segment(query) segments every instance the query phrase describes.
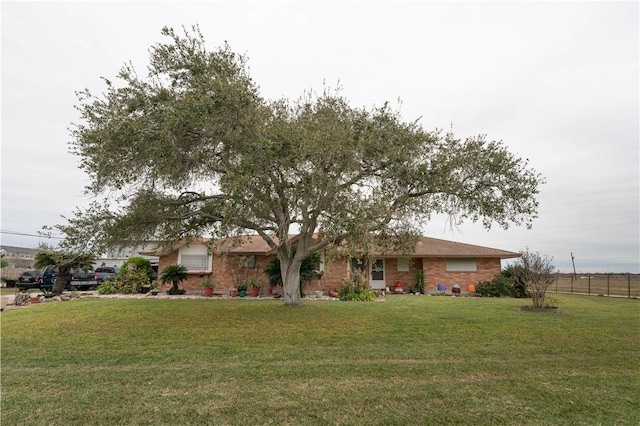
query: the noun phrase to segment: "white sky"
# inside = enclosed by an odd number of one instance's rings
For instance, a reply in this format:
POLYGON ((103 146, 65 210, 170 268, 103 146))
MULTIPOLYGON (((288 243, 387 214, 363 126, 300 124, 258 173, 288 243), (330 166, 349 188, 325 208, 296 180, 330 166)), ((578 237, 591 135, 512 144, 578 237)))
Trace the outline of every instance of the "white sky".
POLYGON ((35 234, 44 225, 53 225, 90 200, 82 193, 89 179, 76 167, 81 159, 68 153, 69 125, 77 120, 75 92, 87 87, 99 93, 103 88, 100 75, 112 79, 125 62, 132 61, 141 75, 146 71, 149 46, 163 40, 159 31, 164 25, 178 28, 198 23, 211 49, 227 41, 235 51, 248 54, 251 73, 265 98, 297 98, 306 90, 340 86, 354 106, 371 106, 401 99, 403 116, 409 121, 420 117, 425 129, 450 128, 459 136, 487 133, 488 139, 503 140, 512 152, 529 159, 531 165, 545 176, 548 183, 541 188, 539 217, 532 230, 518 228, 486 230, 470 222, 451 232, 440 217, 425 226, 425 235, 514 251, 528 248, 554 257, 554 263, 561 271, 571 271, 571 251, 575 255, 578 272, 640 272, 639 33, 639 2, 509 2, 245 2, 2 2, 2 103, 1 244, 35 248, 42 238, 14 234, 35 234))

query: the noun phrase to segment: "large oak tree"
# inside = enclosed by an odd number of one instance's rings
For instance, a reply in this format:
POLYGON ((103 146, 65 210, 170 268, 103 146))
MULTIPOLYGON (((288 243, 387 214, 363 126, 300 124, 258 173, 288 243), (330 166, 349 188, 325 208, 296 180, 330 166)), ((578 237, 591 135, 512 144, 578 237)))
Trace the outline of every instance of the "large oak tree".
POLYGON ((88 191, 100 199, 59 227, 67 234, 66 245, 102 247, 152 239, 175 241, 189 235, 212 235, 213 239, 257 232, 276 252, 280 262, 287 304, 300 304, 299 282, 301 260, 337 241, 347 241, 362 250, 408 239, 399 238, 418 234, 421 225, 436 213, 448 214, 455 222, 480 220, 488 229, 494 222, 505 228, 512 224, 530 226, 537 213, 536 195, 543 180, 524 160, 510 153, 501 142, 487 141, 482 135, 462 140, 449 133, 426 131, 416 122, 407 122, 387 104, 367 109, 353 107, 339 92, 309 93, 294 101, 263 99, 248 73, 246 58, 233 52, 228 45, 209 51, 197 26, 181 35, 166 27, 162 32, 170 41, 152 46, 147 76, 140 77, 131 65, 125 65, 113 83, 107 79, 105 92, 97 96, 85 90, 79 94, 80 123, 72 129, 72 151, 82 158, 82 167, 92 179, 88 191))

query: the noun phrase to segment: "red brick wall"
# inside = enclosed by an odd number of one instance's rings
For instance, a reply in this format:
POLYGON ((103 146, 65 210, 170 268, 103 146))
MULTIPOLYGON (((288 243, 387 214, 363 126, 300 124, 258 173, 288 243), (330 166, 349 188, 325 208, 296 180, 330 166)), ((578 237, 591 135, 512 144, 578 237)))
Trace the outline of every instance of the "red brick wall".
POLYGON ((444 283, 448 292, 454 284, 458 284, 464 291, 469 284, 477 285, 479 281, 489 281, 501 271, 501 262, 499 258, 492 258, 488 259, 482 258, 477 259, 477 271, 473 272, 446 272, 446 259, 442 258, 425 258, 423 264, 425 279, 425 291, 435 291, 439 283, 444 283))
MULTIPOLYGON (((393 287, 396 281, 400 281, 403 285, 404 290, 407 291, 411 288, 415 280, 416 271, 422 267, 422 258, 411 259, 409 263, 409 271, 398 271, 398 261, 394 258, 385 258, 385 281, 387 287, 393 287)), ((325 266, 325 273, 322 282, 321 289, 326 291, 331 290, 339 290, 342 286, 344 280, 349 276, 350 264, 347 259, 338 259, 325 266)), ((308 284, 306 288, 313 290, 318 289, 318 283, 314 281, 308 284)))
POLYGON ((409 264, 409 271, 398 271, 398 258, 387 258, 385 261, 385 275, 386 287, 392 288, 395 287, 395 283, 399 281, 402 285, 405 292, 408 292, 415 282, 415 276, 418 269, 422 268, 422 259, 418 258, 410 259, 409 264))
POLYGON ((346 259, 338 259, 325 263, 323 279, 320 281, 315 280, 307 284, 305 287, 310 290, 315 290, 320 289, 326 291, 334 290, 337 291, 342 287, 344 279, 347 278, 348 264, 346 259))
MULTIPOLYGON (((243 281, 250 277, 256 277, 263 288, 268 284, 268 277, 263 273, 264 269, 272 257, 262 256, 256 256, 256 263, 255 267, 248 267, 244 266, 243 262, 245 258, 233 256, 213 255, 212 274, 202 277, 196 272, 190 272, 188 278, 180 284, 180 288, 191 291, 196 291, 203 290, 202 284, 202 280, 207 277, 211 278, 215 284, 215 288, 219 290, 228 290, 235 286, 238 282, 243 281)), ((178 258, 178 252, 177 250, 168 255, 160 257, 159 262, 159 274, 165 266, 177 264, 178 258)), ((159 283, 159 289, 164 290, 170 288, 172 284, 165 284, 159 283)))
POLYGON ((221 255, 219 256, 214 256, 213 263, 213 278, 217 289, 230 289, 249 278, 257 278, 262 287, 266 287, 269 282, 268 278, 264 272, 264 269, 274 256, 256 256, 255 266, 247 267, 245 263, 245 257, 239 256, 227 256, 221 255))
MULTIPOLYGON (((444 283, 448 292, 454 284, 459 284, 464 291, 469 284, 477 285, 479 281, 488 281, 501 272, 501 262, 499 258, 485 259, 477 259, 477 272, 446 272, 446 258, 413 258, 409 264, 409 271, 398 271, 398 261, 394 258, 385 258, 385 279, 387 287, 392 288, 396 281, 400 281, 406 293, 413 285, 416 272, 421 267, 424 271, 425 291, 435 291, 439 283, 444 283)), ((241 266, 240 257, 213 255, 213 272, 211 276, 218 290, 229 290, 239 282, 251 277, 256 277, 264 289, 268 284, 268 277, 262 272, 274 256, 256 256, 256 267, 241 266)), ((342 287, 343 281, 348 277, 349 263, 347 259, 338 259, 326 264, 323 280, 313 280, 304 287, 310 291, 320 289, 325 291, 338 290, 342 287)), ((193 291, 202 289, 202 278, 196 273, 190 273, 188 279, 180 285, 180 288, 193 291)), ((162 256, 159 261, 159 272, 168 265, 177 264, 178 252, 176 251, 166 256, 162 256)), ((168 289, 170 285, 160 285, 160 289, 168 289)))

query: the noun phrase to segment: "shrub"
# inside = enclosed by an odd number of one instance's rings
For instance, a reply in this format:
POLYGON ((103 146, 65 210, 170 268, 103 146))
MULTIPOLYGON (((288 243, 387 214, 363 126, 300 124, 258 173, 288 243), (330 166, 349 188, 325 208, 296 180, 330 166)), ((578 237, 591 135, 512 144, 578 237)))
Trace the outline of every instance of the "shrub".
POLYGON ((509 265, 499 274, 512 281, 513 287, 513 297, 520 298, 526 298, 530 297, 526 284, 523 278, 523 269, 521 265, 509 265))
POLYGON ((476 288, 476 293, 483 297, 513 297, 514 293, 513 285, 513 281, 501 275, 497 275, 492 281, 484 281, 479 283, 476 288))
POLYGON ((376 299, 376 295, 371 289, 365 278, 360 273, 352 273, 349 278, 343 281, 343 286, 339 292, 339 299, 346 301, 372 301, 376 299))
POLYGON ((99 294, 115 294, 119 292, 119 290, 116 281, 110 279, 102 282, 100 286, 99 286, 97 290, 99 294))
POLYGON ((171 295, 182 295, 186 293, 186 290, 181 289, 173 287, 166 291, 166 294, 171 295))
POLYGON ((148 282, 151 282, 153 279, 154 272, 150 261, 142 257, 136 256, 137 257, 132 257, 126 260, 122 265, 120 269, 120 275, 125 270, 127 270, 129 265, 131 264, 135 265, 137 270, 141 270, 145 272, 148 278, 148 282))
POLYGON ((131 293, 138 292, 142 291, 142 287, 149 284, 149 280, 147 272, 143 269, 134 269, 124 268, 120 270, 118 277, 119 287, 124 294, 124 287, 127 286, 130 290, 131 293))
MULTIPOLYGON (((314 253, 303 260, 300 269, 300 292, 302 297, 304 297, 304 284, 316 278, 316 272, 319 268, 320 261, 320 257, 319 253, 314 253)), ((263 272, 268 276, 270 288, 274 288, 279 285, 283 284, 281 273, 279 257, 275 256, 265 268, 263 272)), ((293 246, 292 249, 294 255, 297 247, 297 246, 293 246)))
POLYGON ((422 269, 418 269, 415 275, 415 279, 413 287, 415 291, 421 294, 424 293, 424 272, 422 269))
POLYGON ((179 292, 179 283, 187 279, 188 275, 188 270, 182 265, 168 265, 162 270, 161 275, 161 279, 163 283, 171 282, 172 284, 171 292, 166 294, 184 294, 179 292))

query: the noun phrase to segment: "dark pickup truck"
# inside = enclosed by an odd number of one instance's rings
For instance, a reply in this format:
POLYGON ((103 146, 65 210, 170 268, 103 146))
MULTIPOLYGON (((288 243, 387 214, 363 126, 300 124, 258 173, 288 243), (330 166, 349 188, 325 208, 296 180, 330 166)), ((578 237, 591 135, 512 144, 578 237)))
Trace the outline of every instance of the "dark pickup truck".
POLYGON ((69 290, 89 290, 97 288, 104 280, 110 279, 116 277, 118 273, 118 268, 114 267, 99 267, 92 271, 77 271, 72 276, 69 285, 69 290))
MULTIPOLYGON (((118 268, 114 267, 99 267, 94 270, 82 271, 84 270, 75 270, 70 272, 67 279, 65 290, 88 290, 97 288, 103 281, 117 276, 118 272, 118 268)), ((25 291, 31 288, 38 288, 45 292, 51 291, 58 274, 58 268, 50 266, 44 269, 41 276, 30 280, 26 275, 19 280, 16 285, 21 291, 25 291)), ((35 271, 26 271, 29 272, 37 272, 35 271)))
MULTIPOLYGON (((51 266, 44 269, 40 283, 39 288, 46 292, 51 290, 58 274, 58 271, 56 267, 51 266)), ((66 289, 68 289, 71 278, 73 274, 71 271, 67 277, 66 289)))
POLYGON ((39 270, 25 270, 17 280, 16 285, 21 291, 25 291, 31 288, 40 288, 42 284, 42 279, 43 271, 39 270))

